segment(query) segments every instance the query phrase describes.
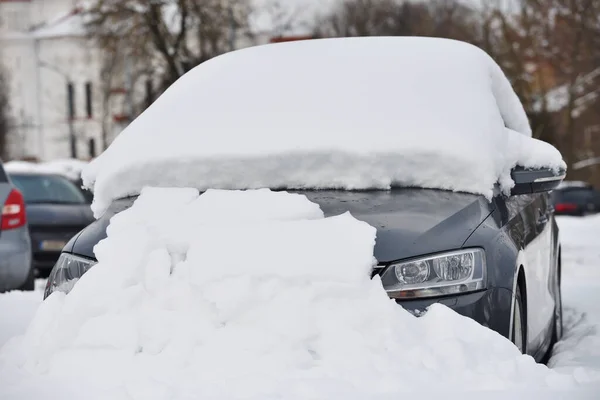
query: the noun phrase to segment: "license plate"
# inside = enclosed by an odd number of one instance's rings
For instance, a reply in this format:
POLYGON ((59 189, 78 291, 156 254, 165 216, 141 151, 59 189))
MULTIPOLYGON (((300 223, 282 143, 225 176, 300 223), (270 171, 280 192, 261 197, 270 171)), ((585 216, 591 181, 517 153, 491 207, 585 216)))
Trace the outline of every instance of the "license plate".
POLYGON ((66 244, 66 242, 64 241, 57 241, 48 240, 44 241, 40 241, 40 250, 45 251, 61 251, 66 244))

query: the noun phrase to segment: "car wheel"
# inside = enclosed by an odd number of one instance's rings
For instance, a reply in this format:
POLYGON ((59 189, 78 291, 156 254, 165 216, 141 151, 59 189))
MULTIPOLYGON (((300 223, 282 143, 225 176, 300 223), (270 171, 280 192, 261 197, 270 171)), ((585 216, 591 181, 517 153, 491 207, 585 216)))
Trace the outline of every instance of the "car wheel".
POLYGON ((26 280, 23 284, 19 289, 19 290, 24 291, 33 291, 35 288, 35 277, 34 268, 30 268, 30 271, 28 276, 26 280))
POLYGON ((524 305, 521 294, 521 290, 519 286, 517 286, 516 290, 513 314, 512 335, 512 341, 522 354, 526 354, 526 326, 525 311, 524 305))

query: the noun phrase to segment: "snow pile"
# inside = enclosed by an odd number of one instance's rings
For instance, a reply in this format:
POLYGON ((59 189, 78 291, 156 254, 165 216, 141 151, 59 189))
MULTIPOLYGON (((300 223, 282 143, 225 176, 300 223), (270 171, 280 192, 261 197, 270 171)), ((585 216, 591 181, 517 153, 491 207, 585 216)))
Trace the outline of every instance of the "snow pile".
POLYGON ((0 348, 11 338, 17 334, 21 334, 23 327, 27 326, 29 321, 34 315, 43 297, 43 291, 28 292, 15 291, 7 293, 0 293, 0 309, 2 317, 0 320, 0 348))
POLYGON ((510 169, 515 166, 564 168, 564 164, 558 151, 550 145, 533 139, 526 115, 510 84, 496 63, 484 51, 465 43, 444 39, 403 37, 385 38, 379 37, 312 40, 254 47, 226 54, 201 64, 177 81, 150 107, 121 133, 110 147, 83 171, 85 185, 95 189, 94 212, 98 217, 113 199, 138 193, 145 186, 238 189, 269 187, 300 188, 386 189, 393 185, 429 187, 477 193, 491 197, 494 184, 499 181, 505 191, 511 187, 510 169))
POLYGON ((559 217, 558 222, 560 230, 562 249, 562 286, 565 332, 562 341, 555 346, 552 358, 549 365, 559 371, 577 374, 580 380, 594 380, 600 383, 600 248, 597 241, 600 236, 600 214, 584 218, 572 217, 559 217))
POLYGON ((95 249, 99 263, 83 276, 68 295, 54 293, 42 304, 25 335, 4 347, 0 353, 0 398, 25 398, 51 382, 53 393, 63 399, 82 397, 108 399, 254 399, 395 398, 403 392, 427 390, 459 391, 485 389, 573 388, 577 381, 572 375, 560 375, 524 356, 506 339, 441 305, 432 306, 423 318, 413 316, 387 297, 378 278, 370 280, 376 229, 348 214, 325 218, 318 207, 303 196, 265 190, 241 192, 211 191, 199 196, 197 189, 145 189, 131 208, 113 217, 106 238, 95 249))
POLYGON ((75 159, 61 159, 40 163, 35 163, 24 161, 11 161, 4 164, 5 170, 9 173, 38 173, 57 174, 62 175, 74 181, 80 180, 82 171, 88 164, 88 162, 75 159))

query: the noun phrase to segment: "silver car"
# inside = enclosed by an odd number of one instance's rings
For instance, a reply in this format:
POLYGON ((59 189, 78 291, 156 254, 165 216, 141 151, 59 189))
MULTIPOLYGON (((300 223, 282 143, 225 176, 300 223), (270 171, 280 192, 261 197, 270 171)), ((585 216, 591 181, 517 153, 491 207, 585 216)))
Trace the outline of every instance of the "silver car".
POLYGON ((0 161, 0 206, 1 210, 0 219, 0 292, 11 290, 34 290, 34 271, 31 264, 31 245, 26 216, 25 202, 23 196, 10 181, 5 172, 0 161))

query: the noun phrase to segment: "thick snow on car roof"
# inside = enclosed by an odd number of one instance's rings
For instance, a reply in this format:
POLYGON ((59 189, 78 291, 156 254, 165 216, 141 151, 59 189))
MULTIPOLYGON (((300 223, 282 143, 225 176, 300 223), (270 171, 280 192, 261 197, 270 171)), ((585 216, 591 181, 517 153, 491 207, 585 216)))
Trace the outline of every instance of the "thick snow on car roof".
POLYGON ((94 212, 99 216, 115 198, 136 194, 145 186, 239 189, 267 187, 304 188, 385 189, 395 185, 436 188, 477 193, 490 197, 497 181, 505 191, 511 188, 510 169, 517 164, 527 167, 564 167, 560 153, 550 145, 533 139, 526 115, 518 98, 498 65, 483 51, 466 43, 444 39, 403 37, 325 39, 260 46, 229 53, 199 65, 176 82, 123 132, 110 147, 83 171, 84 183, 95 191, 94 212))

